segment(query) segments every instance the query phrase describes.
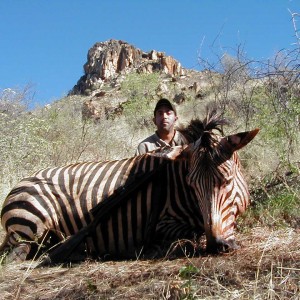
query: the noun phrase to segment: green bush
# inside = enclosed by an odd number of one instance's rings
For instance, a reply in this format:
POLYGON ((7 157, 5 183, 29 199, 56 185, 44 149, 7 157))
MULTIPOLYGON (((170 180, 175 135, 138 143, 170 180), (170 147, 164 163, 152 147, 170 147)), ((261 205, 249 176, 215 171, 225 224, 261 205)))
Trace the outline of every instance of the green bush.
POLYGON ((275 227, 290 226, 296 228, 300 228, 300 219, 299 215, 300 207, 300 198, 299 175, 291 173, 285 178, 274 178, 267 182, 261 184, 262 188, 257 185, 251 190, 252 202, 251 207, 246 212, 239 221, 239 224, 242 224, 242 227, 251 228, 257 226, 269 226, 273 228, 275 227))
POLYGON ((268 86, 260 90, 260 92, 255 94, 252 101, 255 112, 252 120, 252 124, 255 124, 262 129, 260 134, 262 139, 266 142, 266 146, 271 147, 279 159, 279 163, 283 166, 293 165, 295 159, 300 154, 299 150, 300 140, 300 125, 299 121, 300 109, 300 98, 295 96, 292 94, 283 94, 277 95, 275 91, 268 91, 268 86))
POLYGON ((103 120, 100 124, 95 124, 91 121, 83 121, 81 117, 81 108, 83 100, 79 97, 72 96, 63 99, 45 107, 31 112, 25 111, 13 118, 10 115, 2 113, 0 120, 0 128, 1 132, 0 141, 0 159, 1 163, 0 174, 0 184, 2 200, 12 186, 16 184, 21 178, 29 176, 40 169, 45 167, 58 166, 81 161, 95 160, 119 159, 127 156, 132 156, 134 152, 132 144, 134 141, 132 137, 127 140, 123 140, 118 137, 121 130, 127 137, 131 137, 128 129, 123 125, 124 121, 118 126, 113 120, 103 120))
POLYGON ((128 99, 126 103, 123 104, 124 111, 124 115, 126 120, 133 130, 145 127, 152 127, 153 104, 156 99, 156 90, 159 84, 159 73, 145 74, 140 74, 134 73, 128 75, 122 83, 121 88, 122 94, 128 99))

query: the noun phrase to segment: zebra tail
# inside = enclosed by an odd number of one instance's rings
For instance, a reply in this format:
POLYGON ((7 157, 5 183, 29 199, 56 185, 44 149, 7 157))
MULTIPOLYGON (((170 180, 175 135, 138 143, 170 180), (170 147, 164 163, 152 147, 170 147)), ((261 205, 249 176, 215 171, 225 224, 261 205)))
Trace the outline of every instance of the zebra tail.
POLYGON ((89 234, 90 229, 90 225, 85 227, 81 228, 77 233, 73 235, 64 242, 59 246, 50 252, 48 256, 45 257, 42 261, 42 262, 37 265, 37 268, 65 262, 82 242, 89 234))

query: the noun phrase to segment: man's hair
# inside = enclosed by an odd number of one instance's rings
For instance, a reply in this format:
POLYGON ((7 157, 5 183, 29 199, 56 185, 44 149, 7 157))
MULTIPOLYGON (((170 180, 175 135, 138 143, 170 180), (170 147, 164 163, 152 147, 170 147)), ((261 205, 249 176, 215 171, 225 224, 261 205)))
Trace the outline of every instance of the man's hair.
POLYGON ((169 108, 170 110, 174 111, 175 115, 177 115, 177 112, 175 107, 168 99, 164 98, 163 98, 159 100, 156 105, 154 111, 154 117, 156 113, 156 112, 160 107, 165 106, 169 108))

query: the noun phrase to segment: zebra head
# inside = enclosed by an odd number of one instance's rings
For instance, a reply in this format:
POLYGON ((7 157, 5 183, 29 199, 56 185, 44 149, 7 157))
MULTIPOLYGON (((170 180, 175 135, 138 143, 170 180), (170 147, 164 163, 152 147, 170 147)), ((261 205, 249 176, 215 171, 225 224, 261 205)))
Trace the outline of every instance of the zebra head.
POLYGON ((255 136, 258 133, 259 129, 223 137, 222 126, 227 123, 217 115, 214 110, 207 115, 206 119, 202 122, 198 120, 192 121, 188 127, 181 132, 191 141, 193 141, 185 151, 187 156, 188 166, 187 182, 195 192, 203 218, 207 243, 207 251, 212 252, 226 251, 237 247, 235 243, 234 232, 237 216, 245 210, 249 203, 249 193, 246 181, 242 173, 240 162, 236 151, 248 144, 255 136))

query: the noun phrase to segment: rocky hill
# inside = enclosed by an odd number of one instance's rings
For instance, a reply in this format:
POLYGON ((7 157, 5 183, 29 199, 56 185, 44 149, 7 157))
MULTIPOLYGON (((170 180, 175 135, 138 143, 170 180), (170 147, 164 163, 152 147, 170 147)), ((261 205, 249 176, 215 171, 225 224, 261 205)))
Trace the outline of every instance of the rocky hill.
POLYGON ((120 85, 127 75, 131 73, 146 74, 157 72, 160 78, 160 83, 156 90, 157 98, 162 97, 166 97, 178 104, 183 103, 187 97, 192 96, 198 98, 203 97, 204 89, 208 85, 207 74, 208 71, 200 72, 183 68, 180 62, 160 51, 154 50, 147 52, 137 48, 124 41, 118 40, 111 40, 104 42, 99 42, 89 49, 87 56, 87 62, 83 65, 84 74, 70 92, 69 95, 83 95, 87 96, 87 100, 83 103, 82 112, 84 118, 100 119, 109 113, 118 113, 122 110, 121 105, 128 100, 120 91, 120 85))

